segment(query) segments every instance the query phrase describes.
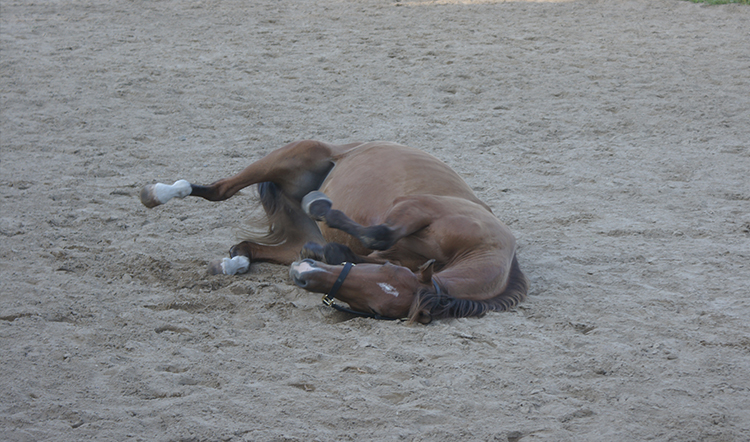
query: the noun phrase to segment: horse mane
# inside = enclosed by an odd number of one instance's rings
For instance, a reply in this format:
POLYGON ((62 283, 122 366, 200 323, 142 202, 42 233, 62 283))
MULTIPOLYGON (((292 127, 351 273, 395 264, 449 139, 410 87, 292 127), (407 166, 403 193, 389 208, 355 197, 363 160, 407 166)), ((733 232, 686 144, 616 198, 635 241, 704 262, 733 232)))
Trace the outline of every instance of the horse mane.
POLYGON ((524 299, 528 289, 528 280, 522 272, 515 256, 514 255, 512 262, 507 285, 504 291, 493 298, 481 301, 456 298, 444 293, 440 294, 433 289, 421 288, 416 295, 409 312, 408 318, 410 323, 417 322, 428 323, 435 319, 481 316, 490 311, 505 311, 516 306, 524 299))
POLYGON ((273 182, 263 182, 257 184, 257 194, 263 210, 255 204, 256 210, 251 212, 244 224, 238 228, 237 237, 239 241, 247 241, 262 245, 275 246, 283 244, 291 237, 295 236, 292 231, 295 227, 294 222, 298 218, 300 209, 295 210, 293 204, 273 182))

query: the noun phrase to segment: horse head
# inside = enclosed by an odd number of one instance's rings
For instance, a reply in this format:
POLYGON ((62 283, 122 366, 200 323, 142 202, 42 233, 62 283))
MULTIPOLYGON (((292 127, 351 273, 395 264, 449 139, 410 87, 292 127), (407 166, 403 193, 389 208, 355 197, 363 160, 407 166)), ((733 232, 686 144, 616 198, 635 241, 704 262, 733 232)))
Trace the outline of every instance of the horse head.
POLYGON ((415 273, 408 268, 390 263, 380 264, 363 263, 355 265, 348 263, 341 265, 331 265, 309 259, 305 259, 291 264, 290 275, 295 284, 308 291, 327 294, 323 301, 330 305, 334 297, 348 304, 355 313, 360 313, 368 316, 372 315, 387 318, 408 318, 412 321, 427 323, 432 319, 427 315, 411 311, 415 299, 421 291, 434 290, 432 277, 434 260, 430 260, 415 273))

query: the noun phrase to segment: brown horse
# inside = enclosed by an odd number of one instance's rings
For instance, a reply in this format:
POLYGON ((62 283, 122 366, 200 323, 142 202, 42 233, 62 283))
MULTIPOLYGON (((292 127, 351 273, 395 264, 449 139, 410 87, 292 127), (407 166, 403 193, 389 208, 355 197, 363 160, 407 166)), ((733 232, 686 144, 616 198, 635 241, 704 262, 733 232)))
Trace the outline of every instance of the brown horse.
POLYGON ((172 185, 158 184, 145 186, 140 199, 149 208, 165 203, 173 197, 198 196, 211 201, 225 200, 247 186, 257 184, 266 216, 264 233, 253 235, 231 248, 230 257, 211 266, 212 272, 230 274, 246 272, 251 261, 267 261, 291 266, 289 275, 297 285, 309 291, 329 294, 323 298, 330 305, 334 297, 347 303, 353 312, 381 318, 403 318, 424 323, 438 318, 477 316, 491 310, 506 310, 522 300, 529 287, 515 257, 516 244, 513 235, 457 174, 440 160, 422 151, 392 143, 380 142, 335 145, 310 140, 293 143, 274 151, 236 175, 203 187, 181 180, 172 185))

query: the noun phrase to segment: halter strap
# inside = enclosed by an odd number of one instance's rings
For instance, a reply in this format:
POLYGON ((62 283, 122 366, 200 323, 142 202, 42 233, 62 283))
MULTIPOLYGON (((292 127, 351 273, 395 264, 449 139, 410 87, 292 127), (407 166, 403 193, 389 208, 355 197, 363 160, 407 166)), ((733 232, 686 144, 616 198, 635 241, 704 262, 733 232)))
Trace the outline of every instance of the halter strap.
POLYGON ((333 308, 339 311, 360 316, 381 320, 399 320, 402 318, 395 318, 383 316, 376 314, 356 311, 339 305, 334 302, 335 296, 343 284, 352 267, 356 266, 354 263, 346 262, 342 270, 334 284, 328 293, 322 297, 322 301, 325 305, 333 308))
POLYGON ((343 269, 340 273, 337 279, 334 284, 330 290, 327 294, 323 296, 322 301, 325 305, 329 306, 333 306, 333 302, 337 293, 343 284, 351 269, 355 264, 350 262, 346 262, 343 269))

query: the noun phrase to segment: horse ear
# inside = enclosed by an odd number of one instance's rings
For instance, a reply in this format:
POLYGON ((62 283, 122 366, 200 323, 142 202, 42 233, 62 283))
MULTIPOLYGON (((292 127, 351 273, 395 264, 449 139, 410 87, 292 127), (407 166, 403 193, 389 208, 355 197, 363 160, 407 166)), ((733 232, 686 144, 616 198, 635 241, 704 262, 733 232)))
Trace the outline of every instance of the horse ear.
POLYGON ((419 267, 417 276, 420 282, 426 284, 431 283, 433 274, 434 268, 435 259, 431 259, 419 267))

